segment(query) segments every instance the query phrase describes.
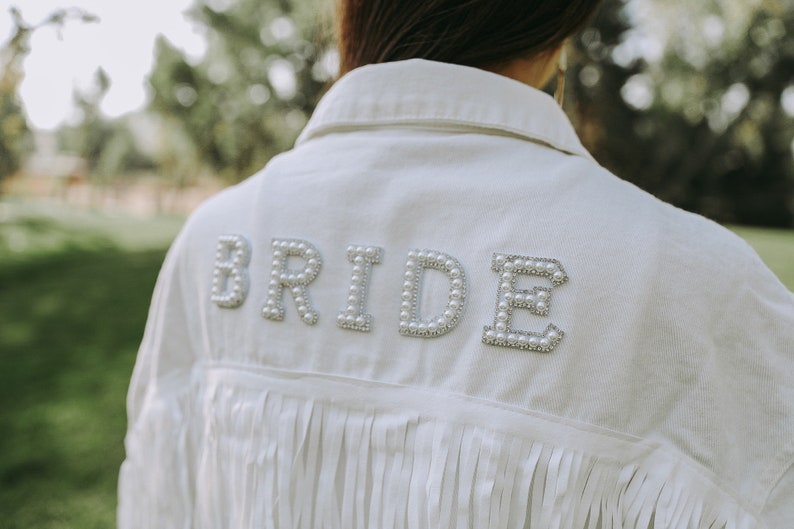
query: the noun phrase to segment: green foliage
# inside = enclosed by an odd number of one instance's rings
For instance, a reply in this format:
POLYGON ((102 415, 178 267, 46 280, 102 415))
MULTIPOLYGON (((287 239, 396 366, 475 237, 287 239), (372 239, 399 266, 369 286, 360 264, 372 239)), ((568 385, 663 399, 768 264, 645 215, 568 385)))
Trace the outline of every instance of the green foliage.
POLYGON ((667 17, 671 30, 662 59, 648 64, 641 53, 633 56, 625 43, 638 40, 623 0, 608 0, 591 28, 578 39, 577 46, 585 59, 574 73, 575 111, 584 139, 602 163, 622 177, 676 205, 723 222, 786 227, 794 226, 794 118, 781 109, 782 93, 791 87, 794 68, 794 4, 771 2, 738 7, 734 2, 710 2, 670 6, 663 3, 646 3, 653 14, 667 17), (689 16, 680 21, 683 10, 689 16))
POLYGON ((27 123, 23 108, 15 93, 5 90, 0 83, 0 182, 13 174, 19 169, 24 158, 33 150, 33 139, 27 123))
POLYGON ((22 77, 21 68, 21 62, 30 51, 29 41, 33 28, 27 25, 22 18, 18 10, 12 8, 11 12, 14 28, 10 39, 0 47, 0 182, 12 175, 20 168, 23 160, 31 151, 33 146, 32 135, 29 129, 22 104, 18 97, 17 90, 22 77))
MULTIPOLYGON (((59 30, 70 20, 77 20, 85 23, 96 22, 96 17, 79 9, 56 9, 38 24, 32 25, 25 22, 19 10, 12 7, 11 12, 14 25, 11 37, 0 49, 0 153, 0 181, 19 170, 25 158, 33 149, 33 138, 17 91, 24 76, 22 63, 31 50, 30 41, 32 35, 39 27, 52 26, 59 30)), ((75 94, 75 104, 84 117, 78 125, 70 127, 62 127, 59 133, 61 147, 84 158, 96 182, 107 183, 118 176, 133 169, 152 168, 154 163, 141 153, 127 123, 122 120, 109 120, 102 115, 98 107, 110 86, 110 80, 103 70, 99 70, 96 75, 96 91, 75 94)))
POLYGON ((74 98, 76 106, 82 117, 77 125, 59 127, 58 136, 60 148, 65 151, 74 153, 86 160, 90 174, 95 183, 108 184, 136 169, 152 169, 155 165, 154 161, 140 151, 128 122, 124 118, 108 119, 100 109, 101 102, 110 88, 110 80, 104 70, 100 69, 96 73, 94 91, 75 92, 74 98))
POLYGON ((593 151, 599 161, 622 177, 630 179, 642 166, 635 151, 635 146, 645 147, 644 143, 648 141, 647 134, 638 134, 635 128, 644 115, 627 104, 621 95, 621 91, 629 78, 642 70, 643 64, 637 63, 626 65, 619 64, 613 59, 617 49, 632 28, 626 13, 627 0, 605 0, 590 25, 574 41, 575 55, 568 72, 570 101, 566 106, 586 146, 593 151))
POLYGON ((731 34, 719 38, 720 28, 729 24, 723 11, 706 11, 703 24, 715 25, 714 43, 700 43, 706 54, 698 55, 674 42, 669 46, 664 58, 650 74, 655 87, 655 104, 650 115, 653 122, 665 125, 654 136, 674 136, 670 130, 681 131, 676 135, 684 140, 657 150, 652 166, 657 168, 658 180, 667 175, 669 199, 687 209, 700 212, 723 222, 746 223, 780 226, 794 226, 794 161, 792 149, 794 138, 794 119, 781 109, 781 94, 792 82, 791 73, 794 69, 794 7, 790 6, 783 11, 773 12, 761 9, 748 13, 747 31, 740 39, 731 34))
MULTIPOLYGON (((769 0, 739 6, 723 0, 696 4, 677 2, 672 7, 664 3, 621 0, 606 0, 591 26, 574 42, 578 58, 569 74, 570 111, 585 142, 603 164, 622 177, 676 205, 725 222, 794 227, 794 164, 792 160, 793 118, 780 110, 780 96, 791 84, 794 8, 769 0), (636 29, 638 5, 673 28, 661 44, 667 51, 649 62, 646 54, 630 49, 644 38, 636 29), (689 17, 682 23, 680 15, 685 9, 689 17), (715 36, 715 28, 723 27, 722 36, 715 36)), ((195 64, 163 40, 158 43, 157 64, 150 80, 155 94, 151 108, 179 127, 203 162, 233 182, 257 170, 273 155, 288 148, 311 111, 334 68, 328 66, 333 54, 311 2, 243 0, 229 1, 198 0, 191 15, 208 30, 209 46, 206 56, 195 64)))
POLYGON ((53 26, 60 30, 68 20, 76 19, 88 23, 98 20, 92 15, 79 9, 56 9, 37 25, 31 25, 25 22, 19 9, 12 7, 10 11, 12 18, 13 28, 9 40, 0 46, 0 182, 15 173, 21 166, 26 156, 33 151, 33 139, 22 104, 18 96, 18 89, 23 77, 22 63, 30 52, 30 40, 33 33, 39 28, 46 26, 53 26))
POLYGON ((333 56, 328 43, 322 39, 323 31, 311 2, 240 0, 221 9, 199 2, 192 11, 192 17, 207 29, 209 43, 206 56, 195 65, 162 38, 158 41, 156 49, 157 61, 150 80, 154 95, 151 109, 178 124, 193 144, 202 161, 230 181, 236 181, 260 169, 270 157, 290 147, 315 105, 320 93, 331 77, 331 72, 323 67, 323 60, 333 56))

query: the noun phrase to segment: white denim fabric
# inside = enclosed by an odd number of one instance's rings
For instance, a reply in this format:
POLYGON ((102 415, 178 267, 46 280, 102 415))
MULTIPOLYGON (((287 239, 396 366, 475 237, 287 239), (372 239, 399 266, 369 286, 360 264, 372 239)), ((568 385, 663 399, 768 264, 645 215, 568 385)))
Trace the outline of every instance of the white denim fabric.
MULTIPOLYGON (((293 150, 277 157, 258 174, 209 200, 191 217, 171 249, 160 275, 129 393, 127 455, 119 476, 119 528, 562 528, 794 528, 794 297, 741 239, 710 221, 663 203, 602 169, 582 146, 565 115, 548 95, 504 77, 467 67, 413 60, 360 68, 342 78, 327 92, 293 150), (406 263, 412 249, 456 259, 467 279, 462 313, 449 333, 430 338, 401 335, 402 291, 417 277, 406 263), (322 266, 297 304, 288 288, 281 293, 284 321, 263 318, 274 265, 273 240, 290 239, 317 249, 322 266), (483 333, 499 324, 497 296, 503 279, 492 263, 499 253, 541 266, 540 273, 515 271, 517 289, 544 295, 547 311, 513 307, 509 345, 484 344, 483 333), (348 245, 381 248, 382 258, 369 271, 365 313, 373 315, 370 333, 340 328, 336 317, 348 306, 354 264, 348 259, 348 245), (558 329, 556 346, 547 351, 517 348, 520 330, 542 334, 552 324, 558 329), (250 257, 225 250, 215 257, 220 236, 250 242, 250 257), (239 284, 235 309, 212 302, 214 269, 219 268, 218 294, 227 295, 239 284), (555 284, 543 270, 549 263, 567 279, 555 284), (304 322, 297 305, 310 317, 316 311, 316 325, 304 322)), ((444 317, 452 280, 445 266, 421 272, 420 315, 444 317)), ((292 255, 287 267, 302 269, 309 258, 292 255)))

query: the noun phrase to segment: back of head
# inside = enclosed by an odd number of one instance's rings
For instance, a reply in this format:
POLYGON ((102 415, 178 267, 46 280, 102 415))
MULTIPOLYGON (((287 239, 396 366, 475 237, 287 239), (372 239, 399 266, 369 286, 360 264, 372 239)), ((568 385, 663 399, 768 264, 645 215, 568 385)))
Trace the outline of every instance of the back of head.
POLYGON ((506 63, 515 58, 533 56, 559 47, 565 39, 573 35, 584 26, 599 4, 600 0, 338 0, 339 44, 342 74, 363 65, 417 58, 477 67, 492 66, 506 63))

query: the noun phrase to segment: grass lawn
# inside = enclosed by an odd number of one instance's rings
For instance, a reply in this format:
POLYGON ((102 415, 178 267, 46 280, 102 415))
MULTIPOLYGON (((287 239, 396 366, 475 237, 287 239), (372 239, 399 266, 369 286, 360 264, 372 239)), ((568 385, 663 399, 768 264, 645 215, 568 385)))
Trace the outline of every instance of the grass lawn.
MULTIPOLYGON (((117 471, 123 458, 122 441, 126 426, 124 400, 153 285, 167 245, 182 222, 178 218, 146 221, 84 213, 31 204, 0 202, 0 407, 0 529, 55 528, 93 529, 114 527, 117 471)), ((794 289, 794 233, 741 228, 735 230, 750 241, 790 289, 794 289)))
POLYGON ((763 259, 767 265, 790 290, 794 292, 794 230, 773 230, 757 228, 737 227, 730 228, 746 240, 757 252, 763 259))
POLYGON ((167 245, 180 225, 178 218, 147 222, 0 202, 0 415, 0 529, 55 528, 93 529, 115 527, 116 476, 123 457, 122 439, 126 428, 125 396, 153 285, 167 245))

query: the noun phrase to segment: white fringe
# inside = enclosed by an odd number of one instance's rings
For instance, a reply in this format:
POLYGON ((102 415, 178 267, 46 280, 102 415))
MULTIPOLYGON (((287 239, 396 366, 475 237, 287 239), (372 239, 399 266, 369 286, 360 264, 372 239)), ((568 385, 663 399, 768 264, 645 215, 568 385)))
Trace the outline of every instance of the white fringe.
POLYGON ((129 432, 125 441, 127 457, 121 467, 119 479, 119 499, 117 518, 119 528, 149 528, 166 527, 176 529, 192 529, 193 491, 190 444, 188 440, 189 421, 187 413, 191 405, 189 390, 179 394, 170 393, 167 399, 150 398, 147 403, 145 418, 137 425, 135 430, 129 432))
MULTIPOLYGON (((135 528, 412 529, 484 528, 491 529, 750 529, 764 526, 748 510, 707 479, 687 460, 654 450, 639 458, 628 451, 623 458, 582 447, 574 429, 556 444, 496 427, 489 421, 459 421, 454 412, 444 417, 448 404, 411 408, 383 405, 383 392, 377 388, 363 394, 340 393, 338 398, 326 397, 322 385, 335 381, 263 379, 257 375, 257 384, 231 383, 223 376, 168 399, 150 402, 141 424, 127 436, 128 458, 122 468, 120 484, 119 529, 135 528), (191 409, 190 393, 199 408, 191 409)), ((530 416, 513 414, 527 432, 547 428, 530 416)), ((493 422, 498 425, 505 410, 493 409, 493 422)))

